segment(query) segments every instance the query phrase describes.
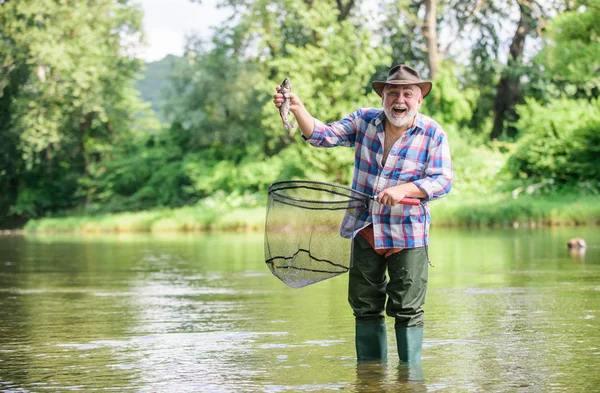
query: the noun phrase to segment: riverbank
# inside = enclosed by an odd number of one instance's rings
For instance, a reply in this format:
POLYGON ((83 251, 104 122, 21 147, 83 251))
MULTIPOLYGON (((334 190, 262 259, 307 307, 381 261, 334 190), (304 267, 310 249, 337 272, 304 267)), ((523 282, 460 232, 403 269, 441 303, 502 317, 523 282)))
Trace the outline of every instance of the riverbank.
MULTIPOLYGON (((22 230, 26 233, 68 233, 72 232, 93 233, 166 232, 231 231, 260 231, 264 229, 265 213, 265 206, 247 208, 237 207, 219 207, 200 205, 174 209, 168 208, 138 212, 46 218, 30 220, 22 230)), ((446 198, 431 204, 433 226, 444 227, 523 227, 600 225, 600 196, 567 196, 541 197, 527 196, 516 199, 501 196, 494 198, 482 196, 480 200, 462 200, 458 197, 446 198)))
POLYGON ((587 196, 565 195, 544 197, 532 196, 525 196, 515 199, 504 196, 493 198, 482 195, 480 200, 461 201, 457 198, 444 200, 431 205, 434 224, 446 227, 517 227, 524 226, 531 227, 600 225, 600 196, 587 196))
POLYGON ((0 236, 8 236, 21 235, 25 234, 25 231, 23 230, 20 229, 16 230, 0 230, 0 236))

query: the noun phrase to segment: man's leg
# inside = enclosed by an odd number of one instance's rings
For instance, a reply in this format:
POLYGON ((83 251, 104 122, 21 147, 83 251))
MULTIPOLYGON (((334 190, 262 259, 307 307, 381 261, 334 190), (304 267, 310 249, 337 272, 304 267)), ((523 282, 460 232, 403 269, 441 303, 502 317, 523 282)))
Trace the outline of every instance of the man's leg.
POLYGON ((371 247, 366 240, 359 235, 354 239, 353 246, 352 266, 349 272, 349 285, 348 300, 354 312, 356 323, 356 334, 355 338, 357 357, 357 361, 379 361, 387 358, 387 343, 384 312, 386 296, 385 290, 387 281, 385 273, 386 269, 385 258, 376 253, 371 247))
POLYGON ((423 336, 423 311, 422 306, 425 301, 428 277, 428 263, 425 248, 405 249, 391 256, 387 260, 390 281, 387 286, 388 300, 386 310, 388 315, 395 318, 395 328, 399 357, 402 362, 413 362, 420 361, 423 336))

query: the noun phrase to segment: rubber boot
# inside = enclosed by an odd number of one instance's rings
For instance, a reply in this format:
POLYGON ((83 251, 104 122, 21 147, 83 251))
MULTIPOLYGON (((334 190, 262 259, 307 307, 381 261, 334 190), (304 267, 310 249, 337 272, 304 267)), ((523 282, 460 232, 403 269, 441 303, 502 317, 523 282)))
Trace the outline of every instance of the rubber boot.
MULTIPOLYGON (((415 382, 424 381, 423 372, 421 362, 403 363, 402 362, 398 364, 398 382, 415 382)), ((426 392, 427 390, 425 387, 422 391, 426 392)), ((418 390, 410 390, 413 392, 418 390)))
POLYGON ((395 329, 399 359, 403 362, 410 363, 421 362, 421 356, 423 337, 423 327, 396 327, 395 329))
POLYGON ((387 359, 387 349, 386 324, 356 324, 356 330, 355 339, 357 358, 358 362, 369 361, 382 361, 387 359))

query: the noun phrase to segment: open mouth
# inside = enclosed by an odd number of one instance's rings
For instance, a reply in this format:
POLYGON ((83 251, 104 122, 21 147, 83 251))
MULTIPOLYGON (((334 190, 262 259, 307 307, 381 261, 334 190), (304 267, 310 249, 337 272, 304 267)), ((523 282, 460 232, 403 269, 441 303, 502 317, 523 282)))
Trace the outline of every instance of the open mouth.
POLYGON ((408 110, 407 108, 401 107, 392 107, 392 113, 396 116, 400 116, 405 114, 408 110))

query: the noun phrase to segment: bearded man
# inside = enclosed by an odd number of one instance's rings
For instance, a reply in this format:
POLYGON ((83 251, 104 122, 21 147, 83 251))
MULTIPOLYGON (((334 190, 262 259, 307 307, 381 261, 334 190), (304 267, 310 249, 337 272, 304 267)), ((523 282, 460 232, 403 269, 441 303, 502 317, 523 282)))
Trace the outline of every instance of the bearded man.
MULTIPOLYGON (((417 71, 407 65, 401 64, 390 69, 386 81, 374 81, 371 86, 382 99, 382 108, 360 109, 341 120, 327 124, 316 119, 307 111, 299 97, 291 92, 285 93, 291 104, 291 109, 306 141, 316 147, 346 146, 355 148, 354 172, 352 188, 363 193, 377 196, 377 203, 372 203, 367 211, 353 222, 352 262, 349 274, 348 298, 355 317, 355 342, 358 361, 384 361, 387 357, 387 341, 384 311, 395 320, 395 332, 399 359, 404 362, 420 362, 423 337, 423 313, 428 277, 428 253, 430 217, 429 202, 447 195, 452 185, 452 164, 447 136, 439 124, 419 112, 423 100, 431 90, 433 83, 421 80, 417 71), (422 199, 420 206, 403 205, 398 202, 407 197, 422 199)), ((275 92, 273 99, 275 106, 280 107, 285 96, 275 92)))

